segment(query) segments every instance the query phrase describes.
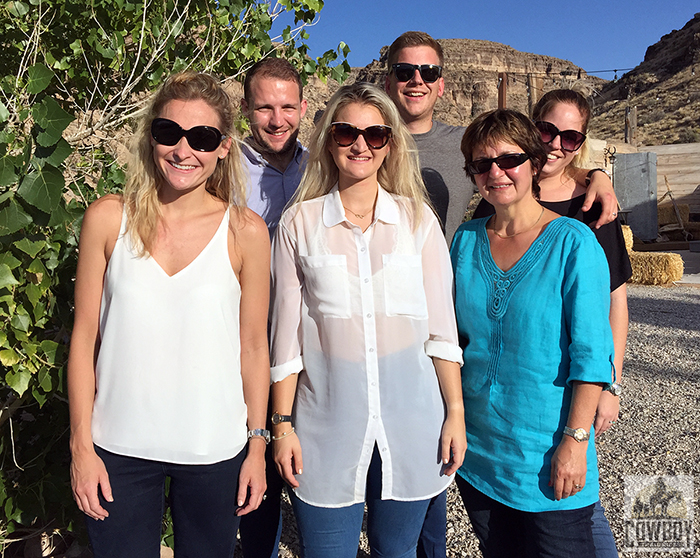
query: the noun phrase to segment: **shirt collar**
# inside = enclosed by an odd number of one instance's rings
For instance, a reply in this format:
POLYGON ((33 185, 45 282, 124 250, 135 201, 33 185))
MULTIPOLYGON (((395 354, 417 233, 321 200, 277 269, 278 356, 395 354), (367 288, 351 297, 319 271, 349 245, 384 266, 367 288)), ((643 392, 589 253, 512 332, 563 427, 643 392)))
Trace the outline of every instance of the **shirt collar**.
MULTIPOLYGON (((264 157, 257 149, 257 145, 251 135, 241 142, 241 149, 243 153, 250 162, 259 166, 268 166, 271 168, 275 168, 270 165, 264 157)), ((293 159, 297 164, 301 164, 302 158, 306 151, 302 144, 297 140, 295 148, 294 158, 293 159)))
MULTIPOLYGON (((399 223, 400 214, 398 204, 392 195, 386 191, 379 184, 377 203, 375 209, 375 218, 391 225, 395 225, 399 223)), ((343 207, 337 183, 326 197, 324 201, 323 210, 323 222, 325 226, 329 228, 339 224, 346 220, 344 207, 343 207)))

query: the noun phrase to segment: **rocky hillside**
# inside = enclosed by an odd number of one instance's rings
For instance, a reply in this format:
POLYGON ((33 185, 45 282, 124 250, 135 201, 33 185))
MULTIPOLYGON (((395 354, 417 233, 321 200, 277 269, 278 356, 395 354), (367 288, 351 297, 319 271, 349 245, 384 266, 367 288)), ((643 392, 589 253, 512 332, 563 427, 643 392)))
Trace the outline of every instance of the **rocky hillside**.
POLYGON ((700 12, 681 29, 672 31, 647 49, 643 62, 616 82, 608 82, 602 89, 599 103, 596 108, 591 130, 596 137, 612 140, 624 140, 625 107, 637 107, 637 124, 636 141, 642 145, 653 145, 700 142, 700 12))

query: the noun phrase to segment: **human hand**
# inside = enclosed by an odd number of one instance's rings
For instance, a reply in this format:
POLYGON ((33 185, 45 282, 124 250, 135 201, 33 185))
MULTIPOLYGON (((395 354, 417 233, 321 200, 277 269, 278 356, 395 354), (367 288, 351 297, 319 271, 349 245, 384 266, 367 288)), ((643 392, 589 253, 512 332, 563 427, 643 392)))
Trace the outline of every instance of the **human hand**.
POLYGON ((576 494, 585 486, 587 469, 586 464, 586 453, 588 442, 577 442, 572 437, 564 435, 552 458, 551 465, 551 473, 549 485, 553 487, 555 499, 560 500, 576 494))
POLYGON ((606 431, 618 420, 619 414, 619 397, 614 395, 608 391, 602 391, 598 404, 594 423, 595 433, 598 436, 606 431))
POLYGON ((596 229, 613 221, 617 216, 618 209, 619 205, 617 197, 613 189, 611 180, 605 172, 595 172, 590 177, 590 181, 582 208, 584 212, 589 211, 595 200, 602 204, 601 216, 595 224, 596 229))
POLYGON ((463 462, 467 446, 465 423, 463 415, 449 413, 442 427, 441 444, 441 451, 442 463, 447 466, 444 471, 446 475, 451 475, 457 471, 463 462))
POLYGON ((103 520, 110 515, 99 503, 98 490, 102 491, 103 498, 109 502, 113 501, 112 493, 106 468, 102 460, 92 448, 83 452, 75 452, 72 457, 70 468, 71 485, 74 498, 80 510, 94 520, 103 520))
MULTIPOLYGON (((263 452, 249 449, 248 454, 243 462, 239 475, 239 487, 237 497, 237 506, 236 515, 240 516, 248 514, 258 508, 262 501, 266 490, 265 460, 264 456, 265 454, 263 445, 263 452)), ((264 440, 252 438, 249 442, 249 444, 255 443, 264 445, 264 440)))
POLYGON ((299 483, 294 475, 302 475, 303 464, 301 447, 296 432, 292 433, 280 439, 274 441, 273 451, 274 459, 280 476, 293 488, 297 488, 299 483))

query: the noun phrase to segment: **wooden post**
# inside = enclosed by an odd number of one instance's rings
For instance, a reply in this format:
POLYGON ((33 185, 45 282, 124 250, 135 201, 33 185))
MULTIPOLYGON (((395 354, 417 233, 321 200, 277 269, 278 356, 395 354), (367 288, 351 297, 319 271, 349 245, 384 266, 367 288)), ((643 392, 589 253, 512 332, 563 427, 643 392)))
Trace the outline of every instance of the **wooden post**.
POLYGON ((531 117, 534 107, 542 96, 543 92, 544 82, 542 76, 533 76, 532 74, 528 74, 527 81, 528 90, 529 94, 528 103, 529 114, 531 117))
POLYGON ((498 75, 499 80, 498 85, 498 108, 503 109, 507 108, 507 72, 499 72, 498 75))
POLYGON ((627 107, 625 110, 625 128, 624 132, 625 142, 632 145, 636 145, 636 138, 637 116, 637 106, 633 107, 627 107))

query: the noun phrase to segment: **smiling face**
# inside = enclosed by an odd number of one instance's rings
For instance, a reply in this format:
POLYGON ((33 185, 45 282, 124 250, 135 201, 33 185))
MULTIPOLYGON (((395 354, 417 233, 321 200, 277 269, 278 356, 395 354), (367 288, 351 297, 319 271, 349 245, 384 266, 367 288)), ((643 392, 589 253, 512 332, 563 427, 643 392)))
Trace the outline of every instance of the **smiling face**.
MULTIPOLYGON (((525 199, 534 199, 532 193, 532 184, 535 171, 529 159, 522 164, 510 169, 501 169, 493 162, 488 172, 474 175, 474 179, 481 195, 485 199, 495 207, 508 207, 518 203, 525 199)), ((485 158, 495 158, 501 155, 523 153, 523 149, 516 145, 501 140, 493 145, 479 146, 473 152, 473 161, 485 158)))
MULTIPOLYGON (((585 133, 584 126, 584 118, 574 104, 560 102, 541 118, 541 120, 551 123, 561 131, 570 130, 574 130, 585 133)), ((560 175, 571 164, 579 150, 572 152, 564 151, 561 147, 561 138, 558 136, 549 143, 545 144, 548 160, 541 173, 541 178, 547 178, 560 175)))
MULTIPOLYGON (((390 142, 381 149, 371 149, 367 144, 363 136, 359 135, 356 141, 348 147, 340 147, 329 135, 328 148, 339 171, 339 186, 341 190, 347 187, 360 182, 377 182, 377 174, 389 150, 390 142)), ((354 103, 344 107, 337 112, 333 121, 338 122, 345 122, 363 130, 371 126, 385 125, 385 121, 378 109, 373 106, 354 103)))
POLYGON ((301 120, 306 112, 307 104, 305 100, 300 99, 299 87, 296 82, 267 77, 261 77, 255 76, 250 85, 250 102, 242 101, 242 107, 251 122, 251 132, 258 145, 272 155, 282 155, 292 152, 295 148, 301 120))
MULTIPOLYGON (((408 82, 399 82, 392 71, 386 78, 385 89, 397 106, 402 117, 413 133, 428 131, 432 122, 433 110, 438 98, 444 94, 444 81, 442 77, 432 83, 425 83, 417 70, 408 82), (410 125, 414 123, 422 123, 427 129, 416 130, 410 125)), ((397 53, 395 63, 407 63, 415 65, 422 65, 427 64, 440 65, 439 57, 436 51, 429 46, 422 45, 402 49, 397 53)))
MULTIPOLYGON (((218 159, 226 156, 229 150, 231 139, 227 137, 213 152, 205 152, 193 150, 188 144, 187 139, 183 136, 176 145, 170 146, 159 144, 152 138, 153 156, 156 165, 166 185, 178 192, 186 192, 204 185, 215 170, 218 159)), ((216 111, 203 100, 172 100, 164 106, 158 117, 172 120, 185 130, 198 126, 210 126, 221 129, 220 119, 216 111)))

